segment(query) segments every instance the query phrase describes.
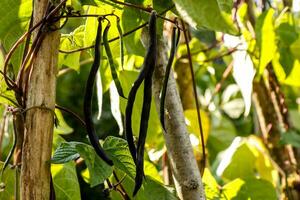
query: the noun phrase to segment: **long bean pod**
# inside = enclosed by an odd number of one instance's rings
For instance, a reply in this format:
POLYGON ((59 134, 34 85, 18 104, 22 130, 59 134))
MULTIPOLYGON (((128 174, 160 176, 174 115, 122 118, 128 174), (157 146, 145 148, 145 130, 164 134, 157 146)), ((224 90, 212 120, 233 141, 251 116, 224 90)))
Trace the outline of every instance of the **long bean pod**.
POLYGON ((173 27, 172 33, 171 46, 170 56, 167 64, 166 69, 163 85, 161 94, 160 105, 160 121, 164 131, 166 131, 165 126, 165 99, 167 91, 167 86, 170 73, 173 62, 177 47, 180 36, 180 31, 178 28, 177 37, 176 34, 176 27, 173 27))
POLYGON ((143 179, 144 175, 144 151, 147 133, 151 105, 152 95, 152 75, 153 75, 156 63, 157 48, 156 39, 156 13, 154 10, 151 14, 149 22, 149 40, 150 38, 148 50, 146 55, 144 63, 144 67, 147 72, 145 76, 144 85, 144 89, 143 104, 140 125, 139 136, 137 148, 137 156, 136 169, 135 186, 133 194, 136 195, 142 184, 143 179))
POLYGON ((102 148, 99 143, 99 139, 97 135, 96 134, 94 125, 92 119, 92 98, 94 86, 95 78, 99 68, 100 62, 100 54, 101 34, 102 30, 101 19, 100 17, 98 20, 98 26, 95 47, 94 61, 89 74, 86 86, 85 94, 84 99, 84 115, 87 133, 91 143, 95 150, 98 156, 102 158, 107 164, 112 165, 113 165, 113 163, 111 159, 107 156, 102 148))
POLYGON ((122 29, 120 23, 120 19, 118 16, 117 21, 117 27, 119 35, 120 49, 120 53, 121 67, 123 71, 124 69, 124 47, 123 34, 122 29))
POLYGON ((108 33, 110 26, 111 26, 109 21, 107 19, 107 25, 104 30, 103 35, 103 41, 107 57, 109 62, 111 74, 114 82, 116 86, 119 96, 126 98, 124 95, 119 78, 118 77, 116 67, 114 63, 113 58, 109 44, 108 39, 108 33))

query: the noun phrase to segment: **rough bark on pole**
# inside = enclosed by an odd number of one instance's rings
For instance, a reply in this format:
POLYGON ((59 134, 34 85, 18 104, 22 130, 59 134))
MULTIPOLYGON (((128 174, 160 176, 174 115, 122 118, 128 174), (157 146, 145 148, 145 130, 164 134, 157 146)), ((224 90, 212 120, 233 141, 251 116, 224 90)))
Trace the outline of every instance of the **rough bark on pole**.
MULTIPOLYGON (((174 77, 172 70, 168 82, 168 87, 165 102, 165 107, 168 113, 165 119, 166 127, 167 131, 164 135, 169 159, 171 164, 175 185, 179 198, 183 200, 204 200, 205 198, 204 190, 199 169, 195 158, 187 129, 185 123, 184 113, 174 77)), ((165 45, 164 41, 158 41, 158 52, 156 64, 153 79, 153 91, 156 107, 159 113, 160 103, 160 92, 163 84, 163 80, 165 72, 165 68, 168 60, 168 54, 169 48, 165 45)), ((146 43, 148 35, 143 33, 142 38, 143 42, 146 43)))
MULTIPOLYGON (((59 34, 56 32, 49 32, 46 36, 42 43, 34 63, 29 82, 28 88, 26 108, 27 108, 25 123, 25 133, 23 145, 21 176, 21 196, 22 200, 49 200, 50 194, 50 165, 49 161, 51 156, 52 141, 53 133, 53 125, 54 119, 53 112, 55 105, 56 75, 57 70, 56 70, 59 41, 59 34), (42 109, 42 107, 46 108, 48 109, 42 109)), ((46 11, 48 3, 48 0, 34 0, 34 19, 33 24, 35 24, 42 19, 46 11)))

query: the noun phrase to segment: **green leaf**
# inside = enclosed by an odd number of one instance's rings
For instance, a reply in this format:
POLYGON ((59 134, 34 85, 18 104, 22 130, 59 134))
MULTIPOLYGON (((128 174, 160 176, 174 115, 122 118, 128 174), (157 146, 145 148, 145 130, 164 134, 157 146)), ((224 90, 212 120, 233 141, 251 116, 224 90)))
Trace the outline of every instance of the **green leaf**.
POLYGON ((204 185, 206 197, 208 199, 219 199, 220 197, 220 191, 219 189, 220 187, 211 173, 208 168, 205 168, 205 170, 202 179, 204 185))
POLYGON ((253 178, 249 179, 241 179, 239 178, 227 184, 223 187, 223 191, 225 197, 227 197, 222 199, 248 199, 257 200, 261 199, 266 200, 273 200, 278 199, 277 196, 276 191, 272 184, 266 180, 253 178))
POLYGON ((80 68, 80 58, 81 52, 76 52, 74 53, 73 53, 65 55, 63 62, 62 60, 62 65, 64 65, 72 69, 73 69, 78 72, 80 68))
POLYGON ((74 31, 68 34, 62 34, 61 37, 60 45, 60 49, 65 50, 74 50, 79 48, 84 47, 84 43, 85 27, 86 26, 82 25, 78 27, 74 30, 74 31))
POLYGON ((281 65, 282 67, 283 65, 283 69, 287 77, 288 76, 289 76, 293 68, 295 60, 293 54, 291 53, 289 48, 287 47, 282 47, 279 49, 280 55, 279 61, 281 65))
POLYGON ((263 13, 258 17, 257 22, 255 28, 255 30, 257 41, 258 46, 260 50, 259 70, 259 74, 262 74, 265 68, 270 61, 274 58, 276 50, 275 33, 273 22, 273 16, 275 12, 274 9, 269 9, 263 13))
POLYGON ((111 136, 110 136, 105 139, 105 140, 103 144, 103 147, 113 162, 115 167, 121 170, 126 173, 126 174, 132 178, 136 177, 135 176, 135 165, 130 153, 129 150, 126 140, 119 138, 111 136))
POLYGON ((52 163, 64 163, 74 159, 74 158, 78 158, 79 154, 84 160, 86 164, 89 171, 90 177, 90 183, 91 187, 93 187, 104 182, 105 179, 109 177, 112 173, 112 167, 108 165, 100 158, 99 157, 94 150, 93 147, 87 144, 79 142, 67 142, 69 143, 64 142, 66 143, 61 143, 57 149, 56 150, 52 159, 51 160, 52 163))
POLYGON ((295 130, 291 130, 287 132, 285 132, 281 134, 280 143, 284 145, 289 144, 297 148, 300 148, 300 134, 295 130))
POLYGON ((226 180, 232 180, 236 178, 244 178, 259 177, 264 179, 274 184, 275 185, 279 179, 278 172, 273 165, 268 152, 260 138, 252 135, 246 138, 236 137, 229 148, 221 155, 222 159, 218 167, 217 172, 218 175, 223 177, 226 180))
MULTIPOLYGON (((7 167, 3 175, 2 180, 0 180, 0 183, 5 187, 4 189, 0 188, 0 199, 6 200, 13 199, 14 199, 15 189, 15 182, 16 168, 12 169, 9 167, 7 167)), ((2 162, 0 162, 0 169, 2 169, 4 163, 2 162)))
POLYGON ((73 162, 67 162, 69 163, 62 164, 56 165, 58 164, 52 165, 51 166, 51 172, 55 191, 55 195, 57 200, 80 200, 81 198, 80 192, 80 188, 77 176, 75 163, 73 162))
POLYGON ((212 162, 217 154, 221 151, 227 148, 235 137, 237 133, 235 128, 231 121, 222 115, 212 114, 211 119, 211 131, 210 131, 207 143, 207 148, 208 148, 211 161, 212 162))
MULTIPOLYGON (((250 177, 254 176, 255 172, 254 170, 255 168, 255 161, 256 157, 255 156, 249 147, 246 143, 242 143, 235 148, 237 149, 230 149, 234 152, 230 160, 230 162, 225 169, 222 174, 222 178, 223 177, 229 180, 233 180, 233 179, 241 177, 243 178, 250 177)), ((223 166, 223 163, 221 161, 220 166, 223 166)), ((227 154, 227 159, 229 159, 228 156, 227 154)))
POLYGON ((73 128, 70 127, 65 121, 61 112, 59 111, 61 110, 56 109, 55 112, 55 114, 57 118, 58 122, 58 126, 56 127, 55 128, 55 133, 63 135, 61 134, 69 134, 73 132, 73 128))
POLYGON ((217 0, 218 5, 221 10, 226 12, 227 13, 231 13, 233 6, 233 0, 217 0))
POLYGON ((58 164, 66 163, 72 160, 78 159, 80 155, 79 154, 77 151, 76 146, 77 143, 73 143, 63 142, 64 143, 60 143, 58 147, 55 151, 53 156, 51 159, 51 163, 58 164))
MULTIPOLYGON (((3 45, 7 52, 12 46, 25 31, 28 26, 32 10, 32 0, 21 0, 17 1, 13 0, 14 1, 8 0, 1 0, 0 13, 1 18, 0 23, 0 41, 3 45)), ((18 48, 11 60, 13 65, 15 69, 19 67, 23 52, 23 47, 18 48)))
MULTIPOLYGON (((150 176, 146 176, 145 180, 141 188, 137 194, 135 198, 132 198, 132 195, 134 187, 134 179, 133 179, 128 176, 127 175, 122 183, 122 184, 130 198, 135 199, 142 200, 177 200, 178 198, 176 195, 175 190, 173 187, 167 186, 155 180, 151 177, 150 176)), ((119 196, 113 192, 112 191, 112 199, 117 199, 113 197, 119 196)), ((119 178, 124 176, 123 174, 117 171, 119 178)))
POLYGON ((107 164, 99 157, 91 146, 83 143, 78 143, 77 145, 76 143, 76 148, 81 157, 84 159, 90 174, 90 186, 93 187, 104 182, 106 178, 108 178, 112 173, 112 167, 107 164))
POLYGON ((299 38, 290 45, 290 49, 295 58, 298 58, 296 59, 300 60, 300 37, 297 37, 299 38))
POLYGON ((186 20, 193 28, 207 28, 212 30, 219 31, 235 35, 238 33, 237 29, 234 25, 232 21, 231 16, 227 13, 231 8, 232 4, 224 1, 210 0, 211 1, 203 0, 174 0, 176 7, 182 18, 186 20))
MULTIPOLYGON (((68 34, 62 34, 60 42, 60 49, 66 51, 75 50, 84 47, 84 42, 85 26, 81 25, 82 26, 77 27, 74 31, 68 34)), ((79 70, 80 64, 80 52, 76 52, 76 53, 69 54, 59 53, 58 67, 62 67, 64 65, 77 71, 79 70)))
MULTIPOLYGON (((145 49, 140 41, 142 29, 139 29, 133 33, 123 38, 126 49, 129 54, 135 54, 140 56, 144 56, 145 52, 145 49)), ((144 22, 141 16, 138 11, 128 8, 124 8, 124 11, 122 15, 122 22, 123 32, 125 33, 132 30, 140 25, 144 22)))
POLYGON ((164 185, 161 183, 153 179, 149 176, 146 176, 145 180, 142 186, 144 188, 139 191, 137 195, 137 199, 139 199, 144 200, 142 199, 149 200, 158 200, 156 199, 165 200, 178 200, 178 197, 176 196, 175 189, 172 187, 164 185))
POLYGON ((145 175, 149 176, 153 179, 163 184, 164 183, 160 174, 159 173, 159 172, 156 166, 154 166, 156 165, 146 160, 144 162, 145 167, 144 165, 144 169, 145 175))
MULTIPOLYGON (((290 73, 287 76, 285 71, 287 70, 282 60, 282 63, 284 66, 281 65, 280 60, 281 55, 277 52, 275 57, 272 62, 274 69, 274 70, 279 81, 284 84, 293 86, 300 87, 300 81, 299 77, 300 71, 300 60, 298 59, 294 59, 293 62, 293 67, 289 66, 290 73)), ((287 55, 290 56, 292 55, 287 55)))
POLYGON ((297 40, 298 36, 298 34, 294 26, 289 24, 290 23, 285 22, 283 23, 281 23, 276 29, 276 33, 279 37, 281 42, 285 44, 287 46, 291 45, 293 42, 297 40))
MULTIPOLYGON (((189 132, 195 135, 200 139, 200 133, 198 121, 197 116, 197 110, 195 109, 189 109, 184 111, 185 119, 186 125, 187 123, 187 128, 189 132)), ((206 145, 207 138, 210 131, 210 120, 208 117, 206 112, 202 110, 200 110, 201 120, 204 136, 204 141, 206 145)), ((201 140, 199 144, 201 147, 201 140)))

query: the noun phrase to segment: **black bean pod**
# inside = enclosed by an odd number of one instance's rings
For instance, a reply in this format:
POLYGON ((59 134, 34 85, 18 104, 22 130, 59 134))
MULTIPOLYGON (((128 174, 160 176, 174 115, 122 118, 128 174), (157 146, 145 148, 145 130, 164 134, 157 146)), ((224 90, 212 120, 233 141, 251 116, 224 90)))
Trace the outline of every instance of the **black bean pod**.
POLYGON ((90 71, 86 85, 84 100, 84 119, 86 124, 86 128, 89 139, 96 152, 99 157, 103 159, 106 163, 112 166, 113 164, 112 160, 107 156, 102 148, 99 143, 99 139, 96 133, 92 118, 92 99, 94 87, 95 79, 97 73, 99 68, 101 56, 100 50, 101 38, 102 27, 101 22, 102 18, 98 18, 98 26, 96 40, 94 50, 95 52, 94 57, 94 61, 90 71))
POLYGON ((177 48, 179 39, 180 37, 180 31, 178 28, 177 35, 176 37, 176 27, 173 27, 172 33, 171 44, 170 56, 166 67, 165 75, 163 85, 161 93, 160 104, 160 121, 164 131, 166 131, 165 126, 165 99, 167 91, 167 86, 170 73, 174 58, 177 48))
POLYGON ((156 38, 156 12, 152 11, 149 22, 149 45, 147 53, 144 62, 144 67, 146 72, 145 76, 144 85, 144 89, 143 104, 141 118, 138 143, 137 150, 136 170, 135 185, 133 195, 136 195, 142 184, 144 175, 144 150, 146 139, 150 112, 152 96, 152 76, 155 68, 156 62, 157 49, 156 38))

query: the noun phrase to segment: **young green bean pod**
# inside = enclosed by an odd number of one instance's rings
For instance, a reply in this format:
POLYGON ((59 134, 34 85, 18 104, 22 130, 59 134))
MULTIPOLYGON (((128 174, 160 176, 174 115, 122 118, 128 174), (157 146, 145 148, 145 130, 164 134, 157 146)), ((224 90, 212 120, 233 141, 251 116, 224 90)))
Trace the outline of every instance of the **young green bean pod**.
POLYGON ((107 25, 104 30, 103 35, 103 42, 105 49, 106 53, 109 63, 111 73, 112 77, 117 89, 119 96, 126 98, 124 95, 119 78, 118 77, 116 68, 111 51, 108 40, 108 32, 111 25, 109 21, 107 19, 107 25))
POLYGON ((113 165, 113 163, 111 159, 107 156, 102 148, 99 143, 99 139, 96 133, 94 125, 92 119, 92 98, 94 86, 95 78, 99 68, 101 53, 100 55, 101 34, 102 30, 101 19, 100 17, 98 20, 98 26, 96 39, 94 51, 95 49, 94 60, 94 61, 90 71, 86 85, 84 100, 84 118, 85 120, 87 133, 91 143, 95 150, 98 156, 104 160, 107 164, 112 165, 113 165))
POLYGON ((117 27, 119 35, 120 47, 120 53, 121 67, 123 71, 124 69, 124 45, 123 36, 122 29, 120 23, 120 19, 118 16, 117 21, 117 27))

